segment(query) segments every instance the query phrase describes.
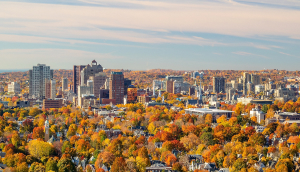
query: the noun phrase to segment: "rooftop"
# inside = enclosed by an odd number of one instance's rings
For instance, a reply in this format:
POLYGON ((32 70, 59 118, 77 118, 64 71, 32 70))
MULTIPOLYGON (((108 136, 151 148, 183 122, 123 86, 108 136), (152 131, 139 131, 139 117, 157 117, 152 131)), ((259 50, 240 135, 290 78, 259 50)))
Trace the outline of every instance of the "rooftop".
POLYGON ((184 109, 187 111, 202 113, 233 113, 233 111, 224 110, 216 109, 199 108, 190 108, 188 109, 184 109))

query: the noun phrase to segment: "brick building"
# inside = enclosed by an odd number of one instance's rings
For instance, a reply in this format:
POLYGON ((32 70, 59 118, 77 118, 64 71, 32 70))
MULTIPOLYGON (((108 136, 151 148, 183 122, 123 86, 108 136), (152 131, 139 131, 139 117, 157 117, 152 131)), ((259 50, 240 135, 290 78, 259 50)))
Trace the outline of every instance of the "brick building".
POLYGON ((62 99, 56 100, 44 99, 43 102, 43 107, 44 109, 57 108, 61 108, 63 106, 62 101, 63 101, 62 99))
POLYGON ((166 91, 169 93, 173 93, 173 80, 167 80, 166 83, 166 91))
POLYGON ((114 99, 116 100, 116 104, 121 104, 123 103, 124 93, 124 76, 122 72, 111 72, 111 74, 109 82, 109 99, 114 99))

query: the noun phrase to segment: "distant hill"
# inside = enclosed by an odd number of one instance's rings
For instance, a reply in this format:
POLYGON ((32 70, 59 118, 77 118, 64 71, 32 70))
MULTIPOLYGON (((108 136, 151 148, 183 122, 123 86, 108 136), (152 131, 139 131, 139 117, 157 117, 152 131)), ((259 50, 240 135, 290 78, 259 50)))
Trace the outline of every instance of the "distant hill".
POLYGON ((30 70, 28 69, 0 69, 0 73, 7 72, 22 72, 30 70))

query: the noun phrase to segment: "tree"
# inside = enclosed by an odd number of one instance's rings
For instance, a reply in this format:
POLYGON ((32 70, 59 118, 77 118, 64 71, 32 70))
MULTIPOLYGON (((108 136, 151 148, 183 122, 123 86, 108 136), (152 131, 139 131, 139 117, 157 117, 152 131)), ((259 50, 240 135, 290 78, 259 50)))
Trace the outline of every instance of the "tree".
POLYGON ((105 151, 103 152, 98 154, 97 161, 96 159, 95 165, 97 169, 102 167, 102 163, 103 164, 107 166, 109 166, 113 164, 115 157, 111 152, 105 151))
POLYGON ((17 131, 14 131, 14 132, 11 139, 12 144, 16 147, 18 147, 19 144, 20 146, 20 139, 19 135, 17 131))
POLYGON ((58 163, 54 158, 50 157, 47 162, 46 165, 46 172, 51 171, 57 172, 58 170, 57 163, 58 163))
POLYGON ((31 133, 33 130, 33 124, 31 120, 27 119, 22 123, 22 125, 24 128, 24 130, 31 133))
POLYGON ((267 111, 266 118, 273 118, 275 113, 273 109, 270 109, 267 111))
POLYGON ((63 154, 63 155, 59 161, 57 165, 58 169, 59 172, 67 172, 76 171, 76 169, 75 165, 71 160, 71 156, 68 154, 63 154))
POLYGON ((37 140, 31 140, 28 144, 28 149, 30 154, 39 159, 40 159, 45 156, 46 157, 50 156, 53 152, 53 147, 48 143, 43 141, 37 140))
POLYGON ((173 165, 177 160, 176 156, 172 154, 171 154, 169 155, 168 155, 165 161, 168 166, 173 166, 173 165))
POLYGON ((205 123, 211 124, 213 120, 213 118, 211 114, 207 114, 205 118, 205 123))
POLYGON ((189 135, 181 138, 180 141, 184 146, 185 148, 189 150, 194 148, 200 144, 199 136, 198 138, 195 134, 191 133, 189 135))
POLYGON ((143 147, 139 149, 138 152, 138 157, 137 155, 136 160, 137 168, 141 171, 145 171, 145 169, 146 167, 151 165, 150 162, 147 149, 144 147, 143 147))
POLYGON ((32 164, 31 165, 29 169, 29 172, 44 172, 45 170, 45 166, 41 163, 35 162, 32 164))
POLYGON ((39 139, 37 138, 41 139, 44 139, 45 133, 44 134, 44 129, 41 127, 35 127, 33 130, 33 137, 32 135, 33 139, 39 139))
POLYGON ((72 146, 69 141, 64 141, 62 148, 62 153, 65 153, 66 148, 72 148, 72 146))
POLYGON ((108 150, 112 153, 117 157, 118 157, 122 156, 123 148, 122 141, 118 138, 113 140, 108 148, 108 150))
POLYGON ((24 162, 22 163, 17 165, 16 172, 28 172, 29 170, 28 166, 26 162, 24 162))
POLYGON ((267 107, 269 106, 265 104, 263 105, 261 110, 265 113, 267 113, 267 112, 269 108, 267 107))
POLYGON ((38 114, 42 112, 37 108, 35 108, 37 107, 33 108, 29 111, 29 115, 34 117, 38 115, 38 114))
POLYGON ((240 172, 243 168, 247 168, 247 165, 245 161, 244 163, 244 160, 240 158, 236 160, 233 165, 232 171, 235 172, 240 172))
POLYGON ((212 133, 210 132, 205 132, 201 135, 200 139, 202 143, 208 146, 209 145, 213 145, 214 143, 214 139, 213 141, 214 138, 212 133))
POLYGON ((182 171, 182 165, 178 162, 177 162, 173 164, 172 169, 173 170, 182 171))
POLYGON ((277 163, 275 167, 276 171, 277 172, 277 171, 280 172, 278 171, 282 172, 281 170, 288 172, 292 172, 294 169, 294 165, 292 161, 290 159, 286 158, 287 159, 280 159, 277 163))
POLYGON ((86 141, 82 139, 81 139, 77 141, 75 145, 76 151, 79 152, 84 152, 88 151, 91 147, 88 141, 86 141))
POLYGON ((111 168, 111 172, 121 172, 125 171, 123 172, 127 171, 127 165, 123 157, 117 157, 113 163, 113 164, 111 168))
POLYGON ((258 145, 256 144, 263 146, 266 142, 265 136, 261 133, 254 133, 253 135, 249 137, 249 141, 253 142, 255 146, 256 145, 258 145))

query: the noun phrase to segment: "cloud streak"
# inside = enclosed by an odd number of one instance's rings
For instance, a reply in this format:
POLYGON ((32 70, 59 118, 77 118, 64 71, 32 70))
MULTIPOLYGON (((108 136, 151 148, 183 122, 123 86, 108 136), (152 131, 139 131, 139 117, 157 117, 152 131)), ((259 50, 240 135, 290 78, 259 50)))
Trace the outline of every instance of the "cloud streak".
POLYGON ((250 53, 248 52, 239 51, 237 52, 231 52, 234 54, 242 56, 247 56, 258 57, 262 58, 269 59, 269 57, 262 55, 250 53))
MULTIPOLYGON (((98 6, 97 7, 68 5, 44 4, 13 2, 0 2, 0 32, 14 34, 19 33, 38 36, 77 39, 100 39, 119 40, 146 43, 168 43, 177 40, 167 39, 171 32, 175 31, 205 33, 211 33, 244 37, 264 35, 272 35, 296 38, 300 37, 300 11, 288 9, 277 9, 266 7, 255 6, 239 4, 234 5, 227 3, 206 2, 191 4, 164 2, 136 1, 129 1, 130 3, 143 6, 143 8, 104 7, 98 6)), ((93 1, 100 3, 106 1, 93 1)))

